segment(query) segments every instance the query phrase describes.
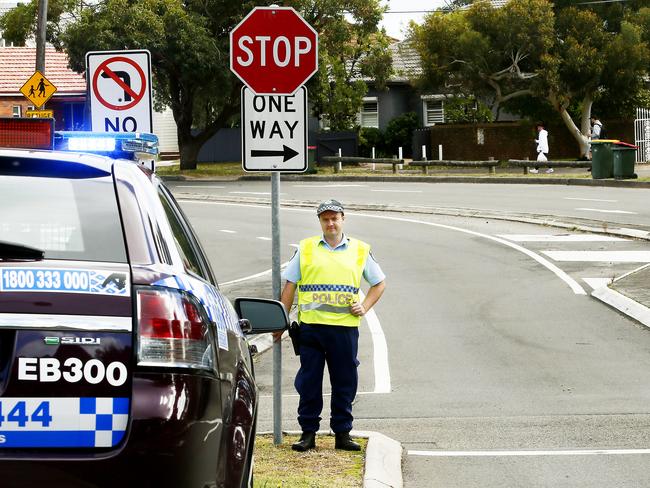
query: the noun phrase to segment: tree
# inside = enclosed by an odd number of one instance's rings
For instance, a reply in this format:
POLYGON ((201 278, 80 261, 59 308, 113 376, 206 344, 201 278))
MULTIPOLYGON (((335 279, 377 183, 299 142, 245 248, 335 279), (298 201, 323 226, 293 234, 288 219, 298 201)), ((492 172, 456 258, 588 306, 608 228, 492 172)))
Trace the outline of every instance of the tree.
MULTIPOLYGON (((85 52, 96 50, 147 49, 151 52, 156 107, 170 106, 176 122, 182 169, 195 169, 200 147, 219 130, 238 123, 241 84, 229 70, 229 32, 255 5, 266 4, 257 0, 233 1, 227 0, 110 0, 86 5, 68 0, 50 0, 52 8, 60 14, 51 16, 49 40, 68 52, 71 67, 81 73, 85 68, 85 52)), ((357 112, 364 94, 356 80, 358 75, 377 76, 380 82, 387 76, 381 61, 385 59, 385 38, 376 30, 381 14, 378 0, 293 0, 284 3, 297 8, 321 35, 319 64, 324 74, 308 84, 319 113, 337 114, 357 112), (378 35, 376 43, 369 40, 373 34, 378 35), (333 79, 336 83, 333 87, 327 82, 333 79), (331 93, 321 94, 326 87, 331 93)), ((24 15, 2 18, 0 25, 11 25, 18 38, 33 32, 33 21, 24 8, 24 15)))
MULTIPOLYGON (((645 1, 639 0, 592 8, 588 5, 574 6, 567 0, 552 2, 545 0, 511 0, 504 8, 495 9, 485 2, 476 3, 469 10, 429 16, 422 27, 413 26, 413 35, 424 62, 424 84, 445 83, 445 88, 492 98, 492 107, 498 114, 498 108, 505 103, 512 106, 518 97, 531 96, 541 103, 532 104, 530 113, 540 113, 546 105, 558 114, 579 145, 581 157, 588 154, 589 120, 593 103, 602 98, 618 106, 629 105, 640 93, 650 60, 646 11, 638 9, 645 1), (454 33, 459 42, 451 42, 450 33, 454 33), (432 39, 437 35, 443 39, 432 39)), ((526 112, 526 106, 518 103, 519 109, 526 112)))
POLYGON ((303 0, 294 2, 296 8, 303 12, 305 18, 319 33, 319 71, 308 84, 315 115, 327 119, 331 130, 349 130, 356 126, 358 113, 368 89, 368 82, 373 82, 377 88, 383 88, 392 70, 392 59, 388 48, 390 40, 384 32, 377 29, 385 9, 380 6, 379 0, 331 0, 307 1, 303 0))

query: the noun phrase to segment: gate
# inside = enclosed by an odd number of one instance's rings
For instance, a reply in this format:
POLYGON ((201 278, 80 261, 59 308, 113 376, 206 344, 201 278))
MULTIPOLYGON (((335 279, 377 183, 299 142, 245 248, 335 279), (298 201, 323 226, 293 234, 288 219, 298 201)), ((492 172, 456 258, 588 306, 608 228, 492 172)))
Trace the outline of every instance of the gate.
POLYGON ((636 108, 635 133, 635 143, 638 147, 636 154, 636 162, 650 162, 650 108, 636 108))

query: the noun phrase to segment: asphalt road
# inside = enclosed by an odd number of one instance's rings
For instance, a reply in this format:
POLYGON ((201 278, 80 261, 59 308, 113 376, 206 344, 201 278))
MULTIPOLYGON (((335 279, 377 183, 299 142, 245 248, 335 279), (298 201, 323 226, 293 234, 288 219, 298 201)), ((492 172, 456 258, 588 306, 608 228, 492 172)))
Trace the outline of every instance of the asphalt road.
MULTIPOLYGON (((387 276, 387 292, 375 309, 388 350, 389 393, 375 393, 378 382, 387 382, 385 370, 376 365, 373 339, 366 322, 361 327, 360 386, 354 409, 356 429, 381 431, 404 445, 404 479, 406 487, 650 487, 650 473, 644 468, 650 457, 650 438, 650 336, 647 330, 576 289, 590 290, 583 278, 618 276, 641 265, 640 261, 618 262, 621 255, 646 259, 650 244, 639 241, 533 241, 531 236, 567 234, 557 229, 500 221, 461 218, 348 212, 346 230, 370 243, 387 276), (551 258, 567 251, 578 251, 578 257, 599 256, 604 260, 564 260, 551 258), (620 254, 594 254, 613 251, 620 254)), ((182 201, 182 206, 192 221, 222 283, 262 272, 270 267, 270 210, 263 207, 182 201)), ((634 214, 602 214, 608 219, 626 218, 625 223, 641 223, 648 190, 499 186, 434 185, 421 191, 438 202, 468 207, 490 197, 490 208, 567 212, 584 202, 566 198, 588 198, 616 201, 587 202, 591 206, 634 214)), ((390 187, 368 183, 367 190, 293 187, 284 185, 293 198, 317 199, 332 196, 341 200, 389 196, 406 205, 426 196, 414 193, 369 192, 390 187)), ((283 261, 289 258, 298 239, 319 232, 313 211, 289 209, 281 211, 283 261)), ((283 355, 283 428, 296 430, 295 411, 297 400, 292 382, 298 363, 285 340, 283 355)), ((271 354, 262 355, 256 371, 262 395, 259 430, 271 430, 271 354)), ((254 183, 221 189, 195 188, 195 192, 262 190, 254 183)), ((249 280, 250 291, 263 289, 268 277, 249 280)), ((174 189, 178 197, 189 189, 178 186, 174 189)), ((322 428, 328 428, 326 406, 322 428)), ((398 189, 406 190, 416 185, 398 185, 398 189)))
MULTIPOLYGON (((503 212, 519 212, 528 214, 562 216, 650 228, 650 207, 647 189, 566 186, 562 185, 535 185, 471 184, 364 182, 321 182, 283 181, 281 185, 281 199, 320 201, 329 198, 338 198, 343 204, 360 203, 380 203, 400 206, 407 210, 414 207, 445 208, 457 208, 503 212)), ((178 196, 184 193, 198 193, 228 197, 244 197, 270 198, 270 182, 258 181, 213 183, 197 182, 170 182, 169 185, 178 196)))

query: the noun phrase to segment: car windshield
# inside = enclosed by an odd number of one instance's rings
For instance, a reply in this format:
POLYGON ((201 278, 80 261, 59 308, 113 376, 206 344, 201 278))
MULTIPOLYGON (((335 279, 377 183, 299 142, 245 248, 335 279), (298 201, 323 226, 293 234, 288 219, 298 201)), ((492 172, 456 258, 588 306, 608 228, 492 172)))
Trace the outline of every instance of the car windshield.
POLYGON ((56 259, 113 262, 127 262, 121 225, 112 178, 72 179, 0 175, 0 240, 43 250, 45 259, 56 259))

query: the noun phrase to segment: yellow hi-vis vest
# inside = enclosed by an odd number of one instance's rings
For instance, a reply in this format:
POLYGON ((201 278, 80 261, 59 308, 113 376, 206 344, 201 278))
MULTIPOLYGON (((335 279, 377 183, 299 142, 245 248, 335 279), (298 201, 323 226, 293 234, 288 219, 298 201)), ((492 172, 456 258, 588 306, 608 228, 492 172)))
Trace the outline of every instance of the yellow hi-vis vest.
POLYGON ((351 303, 359 301, 359 290, 363 272, 370 250, 370 246, 360 240, 349 238, 347 248, 343 250, 334 251, 320 245, 321 236, 316 236, 300 241, 300 266, 301 278, 298 284, 298 305, 300 322, 341 326, 358 327, 361 319, 349 313, 351 303))

